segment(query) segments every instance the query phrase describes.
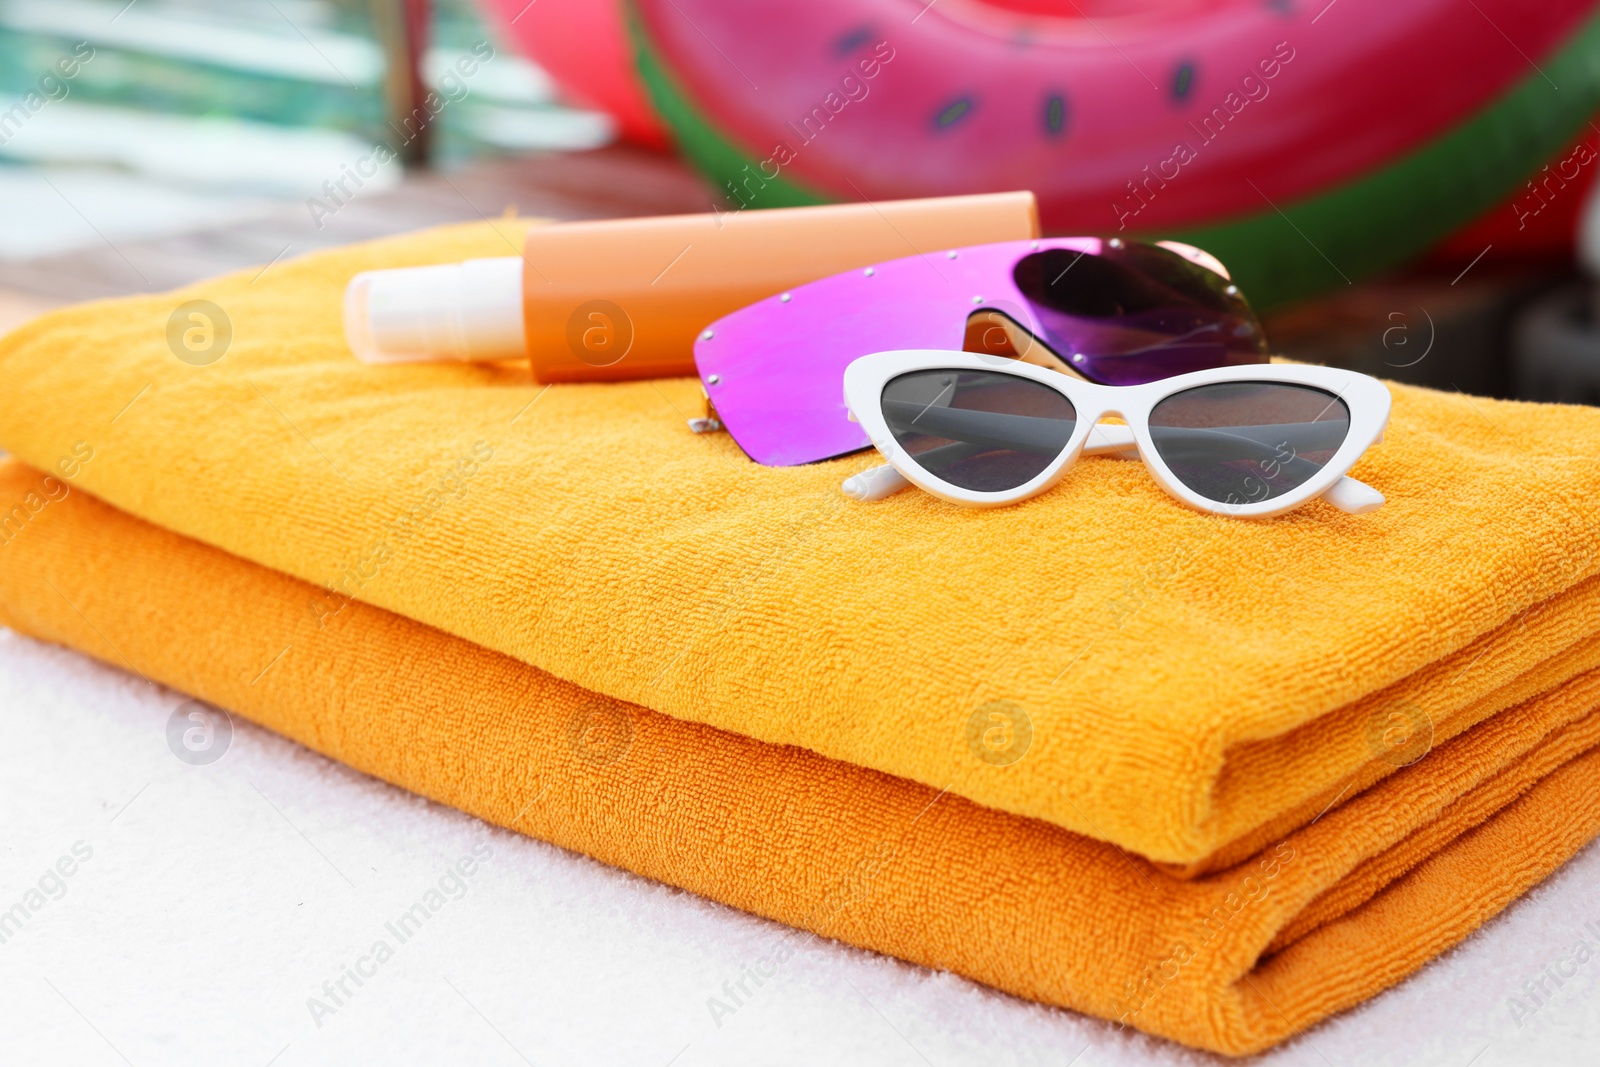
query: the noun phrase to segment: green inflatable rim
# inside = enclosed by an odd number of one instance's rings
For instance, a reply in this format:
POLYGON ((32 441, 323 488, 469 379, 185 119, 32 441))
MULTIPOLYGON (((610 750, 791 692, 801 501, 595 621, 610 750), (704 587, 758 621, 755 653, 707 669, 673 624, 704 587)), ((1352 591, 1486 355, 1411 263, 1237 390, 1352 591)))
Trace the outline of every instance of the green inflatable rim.
MULTIPOLYGON (((627 1, 624 5, 625 20, 634 51, 636 68, 658 114, 672 132, 676 146, 698 170, 718 184, 718 191, 732 206, 741 203, 726 187, 748 167, 754 172, 758 160, 739 149, 712 127, 692 105, 686 92, 657 56, 653 45, 647 38, 633 3, 627 1)), ((750 208, 802 206, 833 202, 834 198, 810 190, 780 175, 766 181, 750 208)))
MULTIPOLYGON (((1566 145, 1600 107, 1600 16, 1594 17, 1536 70, 1480 112, 1399 160, 1329 190, 1220 223, 1199 227, 1137 233, 1138 237, 1181 239, 1211 252, 1224 262, 1257 309, 1267 309, 1347 284, 1401 264, 1508 197, 1532 171, 1566 145)), ((756 161, 713 128, 696 108, 649 42, 631 2, 625 6, 639 73, 659 114, 672 130, 680 149, 700 171, 723 185, 722 194, 737 205, 728 185, 756 161)), ((751 208, 821 204, 834 199, 781 176, 767 181, 751 208)))
POLYGON ((1593 18, 1538 70, 1476 115, 1398 161, 1329 191, 1228 222, 1165 234, 1209 250, 1225 263, 1257 307, 1268 308, 1346 284, 1404 263, 1463 225, 1504 201, 1532 172, 1568 144, 1600 106, 1600 17, 1593 18))

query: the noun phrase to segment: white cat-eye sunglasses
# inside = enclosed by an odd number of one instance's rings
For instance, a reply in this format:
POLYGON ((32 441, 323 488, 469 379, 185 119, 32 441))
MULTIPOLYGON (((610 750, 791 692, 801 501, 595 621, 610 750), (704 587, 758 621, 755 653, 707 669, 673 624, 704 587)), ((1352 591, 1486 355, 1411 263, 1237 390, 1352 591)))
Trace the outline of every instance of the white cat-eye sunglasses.
POLYGON ((857 358, 844 372, 846 406, 890 464, 846 479, 842 490, 856 500, 879 500, 911 483, 956 505, 987 507, 1015 503, 1050 489, 1081 454, 1137 456, 1167 493, 1196 510, 1237 517, 1261 518, 1283 513, 1319 497, 1346 513, 1365 514, 1383 505, 1384 495, 1345 473, 1369 447, 1381 441, 1392 402, 1382 381, 1356 372, 1319 366, 1268 364, 1207 369, 1134 386, 1112 387, 1081 380, 1050 369, 988 355, 939 350, 886 351, 857 358), (1120 417, 1126 425, 1101 423, 1108 416, 1120 417))

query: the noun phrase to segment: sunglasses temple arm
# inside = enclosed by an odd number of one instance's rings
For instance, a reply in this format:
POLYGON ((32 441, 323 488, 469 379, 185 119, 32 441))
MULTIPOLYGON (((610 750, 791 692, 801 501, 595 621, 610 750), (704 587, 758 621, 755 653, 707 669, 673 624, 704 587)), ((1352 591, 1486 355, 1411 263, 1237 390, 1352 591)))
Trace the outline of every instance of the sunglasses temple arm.
MULTIPOLYGON (((1349 476, 1343 476, 1322 495, 1322 499, 1341 511, 1356 515, 1367 514, 1380 508, 1386 501, 1381 492, 1349 476)), ((1136 447, 1130 430, 1125 426, 1110 424, 1097 424, 1093 429, 1083 451, 1085 455, 1125 454, 1136 447)))
POLYGON ((892 466, 884 464, 859 473, 844 480, 841 487, 843 494, 850 498, 862 502, 874 502, 884 499, 912 484, 892 466))
POLYGON ((1082 452, 1086 456, 1119 456, 1130 459, 1138 459, 1137 445, 1131 429, 1126 425, 1103 423, 1097 423, 1090 431, 1082 452))
MULTIPOLYGON (((860 502, 875 502, 886 498, 908 487, 911 483, 890 465, 884 464, 867 470, 845 479, 841 487, 844 495, 860 502)), ((1387 500, 1379 491, 1349 476, 1343 476, 1322 495, 1322 499, 1343 512, 1356 515, 1367 514, 1380 508, 1387 500)), ((1107 434, 1109 441, 1097 442, 1093 433, 1084 454, 1122 454, 1124 448, 1134 447, 1130 432, 1124 445, 1118 434, 1107 434)), ((1118 431, 1126 428, 1111 426, 1096 428, 1118 431)))
POLYGON ((1342 511, 1356 515, 1366 514, 1376 510, 1386 502, 1382 493, 1360 481, 1344 475, 1322 495, 1322 499, 1342 511))
MULTIPOLYGON (((864 471, 844 480, 841 489, 846 496, 858 501, 873 502, 884 499, 909 486, 910 482, 890 465, 884 464, 864 471)), ((1092 429, 1084 450, 1085 455, 1122 455, 1128 458, 1137 458, 1136 445, 1131 432, 1125 425, 1099 424, 1092 429)))

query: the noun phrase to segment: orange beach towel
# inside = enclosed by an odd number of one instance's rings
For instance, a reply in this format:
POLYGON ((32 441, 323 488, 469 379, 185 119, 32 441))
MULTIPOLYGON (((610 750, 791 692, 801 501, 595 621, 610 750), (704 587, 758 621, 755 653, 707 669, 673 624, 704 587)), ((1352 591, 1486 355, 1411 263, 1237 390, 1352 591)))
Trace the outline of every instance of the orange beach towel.
MULTIPOLYGON (((1573 642, 1550 673, 1559 684, 1532 683, 1511 707, 1432 749, 1364 791, 1351 788, 1335 805, 1221 870, 1188 880, 1118 848, 1036 819, 985 808, 946 790, 660 714, 594 693, 475 644, 357 601, 346 605, 337 626, 321 626, 305 606, 317 588, 148 524, 75 491, 69 482, 10 463, 0 466, 0 505, 24 508, 0 546, 0 623, 45 640, 59 642, 218 704, 364 771, 494 822, 793 926, 958 973, 1022 996, 1099 1015, 1201 1047, 1238 1055, 1265 1048, 1397 981, 1452 945, 1571 855, 1600 829, 1600 681, 1592 639, 1573 642)), ((781 937, 763 961, 782 960, 798 943, 781 937)))
POLYGON ((963 510, 911 491, 871 506, 846 501, 838 485, 866 456, 795 468, 759 468, 727 436, 688 433, 699 384, 683 380, 535 387, 521 366, 362 366, 346 350, 339 317, 343 285, 359 269, 514 253, 523 222, 450 228, 307 256, 165 294, 65 308, 0 339, 0 446, 42 470, 73 463, 78 486, 146 520, 322 586, 301 610, 334 628, 358 598, 515 657, 589 690, 764 741, 795 745, 1093 836, 1194 874, 1240 858, 1309 819, 1347 788, 1386 775, 1413 736, 1442 741, 1570 678, 1600 623, 1600 410, 1500 402, 1397 386, 1388 436, 1352 472, 1389 497, 1381 511, 1357 518, 1317 502, 1276 520, 1248 522, 1193 513, 1169 500, 1138 464, 1087 459, 1053 492, 1004 510, 963 510), (216 331, 198 353, 181 343, 198 306, 216 331))

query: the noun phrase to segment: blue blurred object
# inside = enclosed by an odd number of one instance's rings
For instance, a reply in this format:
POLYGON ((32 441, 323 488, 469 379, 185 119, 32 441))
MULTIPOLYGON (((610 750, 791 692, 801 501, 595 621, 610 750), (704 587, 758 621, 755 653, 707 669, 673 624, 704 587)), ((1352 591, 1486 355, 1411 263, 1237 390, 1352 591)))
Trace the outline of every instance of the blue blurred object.
POLYGON ((0 233, 0 259, 26 259, 106 238, 149 235, 220 224, 290 201, 320 199, 331 205, 360 169, 362 193, 397 185, 406 148, 430 139, 432 160, 445 170, 481 157, 517 152, 597 147, 612 137, 609 118, 558 105, 545 72, 495 40, 466 0, 436 1, 419 64, 426 107, 411 123, 385 109, 385 58, 366 2, 348 0, 0 0, 0 189, 20 223, 0 233))

